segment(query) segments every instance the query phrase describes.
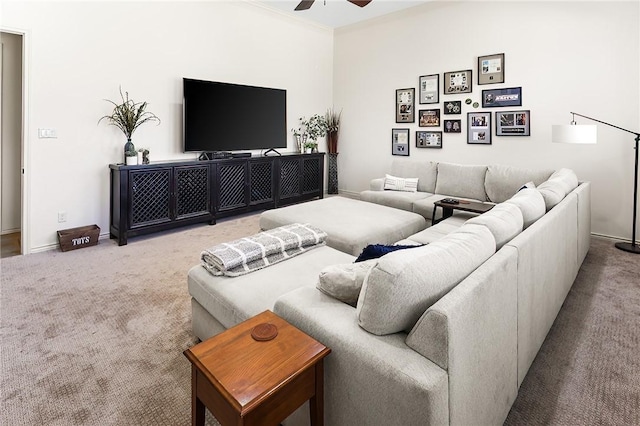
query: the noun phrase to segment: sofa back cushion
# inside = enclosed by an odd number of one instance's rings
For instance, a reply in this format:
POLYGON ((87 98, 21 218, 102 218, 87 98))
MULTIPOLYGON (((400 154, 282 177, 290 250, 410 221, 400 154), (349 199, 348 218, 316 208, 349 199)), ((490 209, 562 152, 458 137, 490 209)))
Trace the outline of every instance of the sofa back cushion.
POLYGON ((523 224, 524 230, 540 218, 546 213, 545 201, 541 193, 536 188, 526 188, 519 191, 511 198, 505 201, 505 203, 512 204, 519 208, 523 217, 523 224))
POLYGON ((573 170, 564 168, 553 173, 548 180, 539 185, 537 188, 540 192, 545 200, 546 210, 548 211, 560 202, 568 194, 578 186, 578 179, 573 170))
POLYGON ((407 178, 418 178, 418 191, 433 193, 435 192, 437 169, 437 163, 424 161, 406 160, 394 159, 391 166, 391 175, 407 178))
POLYGON ((486 193, 489 200, 496 203, 501 203, 512 197, 522 186, 529 182, 533 182, 536 186, 547 180, 553 172, 552 170, 539 170, 500 165, 489 165, 488 167, 484 184, 486 193))
POLYGON ((483 165, 467 165, 447 163, 438 163, 437 169, 438 171, 435 189, 435 193, 450 196, 468 198, 483 201, 487 199, 484 184, 487 166, 483 165))
POLYGON ((470 219, 465 223, 470 224, 476 224, 486 226, 493 235, 496 241, 496 250, 498 250, 523 230, 523 216, 519 208, 512 204, 502 203, 497 205, 489 211, 470 219))
POLYGON ((393 334, 404 330, 409 331, 425 311, 429 307, 460 282, 487 259, 494 254, 496 246, 494 237, 485 225, 465 225, 437 241, 426 246, 393 252, 378 259, 378 264, 372 268, 364 282, 357 304, 357 313, 359 325, 368 332, 378 335, 393 334))

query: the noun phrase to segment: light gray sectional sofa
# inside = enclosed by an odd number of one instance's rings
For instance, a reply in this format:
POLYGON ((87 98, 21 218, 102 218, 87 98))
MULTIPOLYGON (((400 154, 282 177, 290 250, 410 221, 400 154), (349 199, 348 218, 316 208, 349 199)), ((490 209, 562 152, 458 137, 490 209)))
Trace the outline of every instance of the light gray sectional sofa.
MULTIPOLYGON (((268 308, 331 348, 333 353, 325 360, 325 418, 328 425, 353 425, 502 424, 517 394, 518 389, 546 336, 574 280, 588 250, 590 235, 590 183, 579 183, 574 173, 566 169, 553 172, 517 169, 510 167, 423 163, 395 161, 391 175, 419 178, 417 194, 378 190, 379 180, 372 183, 374 189, 363 192, 363 199, 422 214, 430 222, 434 200, 451 196, 498 203, 492 210, 481 215, 456 215, 399 241, 405 244, 427 244, 391 253, 368 263, 366 274, 345 275, 336 281, 362 285, 355 307, 316 288, 319 277, 354 261, 354 255, 325 246, 262 270, 238 278, 214 277, 197 265, 189 271, 188 284, 192 297, 194 333, 203 340, 268 308), (519 190, 523 184, 532 180, 537 187, 519 190)), ((302 424, 308 422, 305 410, 298 410, 286 424, 302 424)), ((304 203, 311 210, 316 202, 304 203)))

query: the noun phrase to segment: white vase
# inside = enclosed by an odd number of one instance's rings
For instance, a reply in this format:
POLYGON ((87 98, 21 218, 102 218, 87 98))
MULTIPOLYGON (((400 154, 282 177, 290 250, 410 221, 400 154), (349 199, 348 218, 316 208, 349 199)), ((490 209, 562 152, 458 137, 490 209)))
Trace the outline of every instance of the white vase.
POLYGON ((138 164, 137 160, 137 156, 127 156, 126 159, 126 165, 136 165, 138 164))

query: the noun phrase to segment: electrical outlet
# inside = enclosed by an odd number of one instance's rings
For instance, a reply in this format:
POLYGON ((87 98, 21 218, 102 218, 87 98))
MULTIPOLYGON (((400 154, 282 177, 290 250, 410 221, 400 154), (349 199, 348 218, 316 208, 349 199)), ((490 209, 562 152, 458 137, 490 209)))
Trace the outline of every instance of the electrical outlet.
POLYGON ((59 212, 58 213, 58 223, 62 223, 67 221, 67 212, 65 211, 61 211, 59 212))

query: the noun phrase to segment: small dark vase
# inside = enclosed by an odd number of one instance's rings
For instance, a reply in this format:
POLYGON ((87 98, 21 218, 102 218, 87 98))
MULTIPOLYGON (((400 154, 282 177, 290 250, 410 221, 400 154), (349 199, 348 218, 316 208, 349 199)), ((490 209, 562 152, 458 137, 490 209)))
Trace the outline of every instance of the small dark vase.
POLYGON ((126 163, 126 152, 131 151, 135 151, 135 147, 133 143, 132 144, 131 139, 128 139, 126 144, 124 146, 123 157, 124 155, 124 163, 126 163))

